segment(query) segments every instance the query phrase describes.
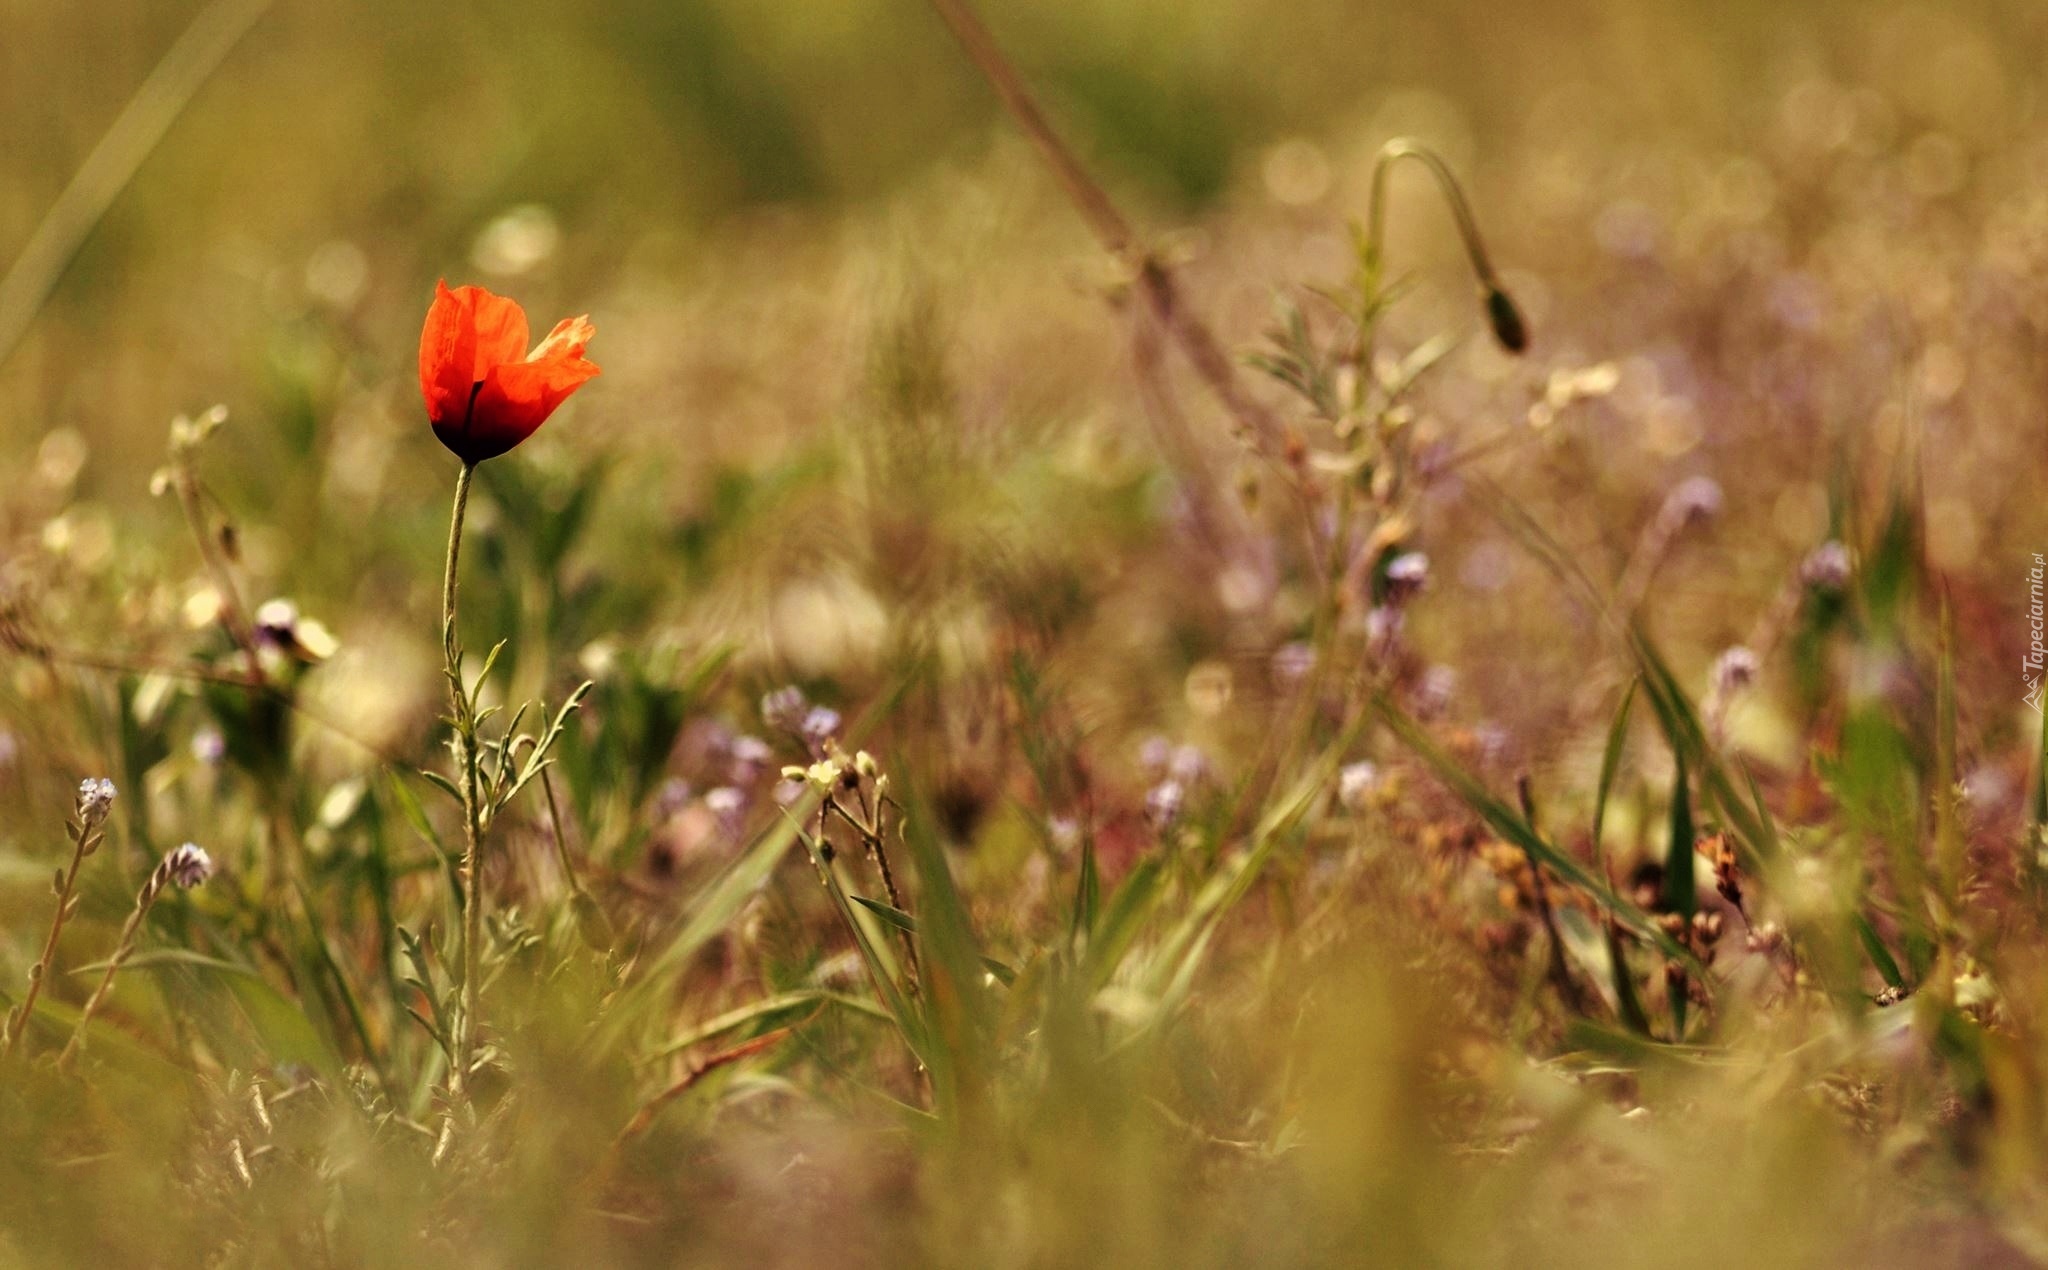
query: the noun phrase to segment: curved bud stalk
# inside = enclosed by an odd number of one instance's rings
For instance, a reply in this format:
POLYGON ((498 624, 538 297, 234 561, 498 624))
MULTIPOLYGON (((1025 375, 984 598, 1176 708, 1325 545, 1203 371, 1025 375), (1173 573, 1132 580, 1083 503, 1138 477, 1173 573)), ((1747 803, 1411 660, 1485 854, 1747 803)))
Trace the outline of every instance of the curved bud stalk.
POLYGON ((1494 270, 1462 186, 1443 159, 1428 147, 1410 138, 1396 138, 1383 145, 1375 161, 1370 194, 1366 248, 1367 271, 1376 284, 1383 270, 1386 179, 1394 165, 1405 158, 1420 162, 1434 177, 1452 213, 1479 286, 1483 307, 1496 340, 1509 352, 1519 354, 1526 350, 1530 338, 1526 320, 1494 270))
POLYGON ((59 1068, 68 1066, 83 1046, 88 1027, 110 990, 117 972, 132 954, 141 925, 162 891, 173 883, 187 889, 203 884, 213 873, 213 862, 207 853, 195 844, 188 842, 165 855, 146 880, 137 897, 135 907, 123 927, 114 951, 106 963, 102 977, 81 1012, 72 1034, 58 1060, 59 1068))

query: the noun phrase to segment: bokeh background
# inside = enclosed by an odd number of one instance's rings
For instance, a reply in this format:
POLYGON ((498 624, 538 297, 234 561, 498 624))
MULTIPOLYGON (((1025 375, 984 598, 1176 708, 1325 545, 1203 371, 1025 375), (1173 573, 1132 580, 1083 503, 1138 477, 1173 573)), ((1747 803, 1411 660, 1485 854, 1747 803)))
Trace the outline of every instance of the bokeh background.
MULTIPOLYGON (((1272 658, 1308 633, 1317 603, 1280 480, 1170 353, 1164 383, 1195 444, 1172 449, 1131 290, 927 6, 909 0, 42 4, 0 0, 0 270, 15 259, 124 108, 165 127, 48 289, 0 312, 0 499, 0 617, 67 653, 182 664, 227 658, 213 588, 173 498, 151 496, 172 417, 227 408, 199 462, 248 604, 287 598, 333 645, 292 689, 328 723, 289 730, 290 797, 364 980, 390 971, 389 918, 346 889, 378 833, 407 834, 381 794, 388 769, 431 763, 442 696, 435 611, 454 462, 426 428, 415 375, 418 328, 439 277, 517 297, 539 327, 589 311, 602 373, 519 451, 482 469, 465 562, 468 645, 505 637, 508 699, 599 684, 564 769, 571 838, 606 900, 658 931, 748 839, 705 809, 710 735, 758 731, 760 694, 791 681, 878 729, 876 745, 932 798, 963 889, 997 952, 1021 957, 1074 882, 1047 823, 1074 811, 1031 782, 1017 667, 1026 664, 1076 743, 1113 874, 1141 853, 1150 736, 1198 749, 1216 796, 1262 773, 1285 702, 1272 658), (200 14, 251 25, 187 102, 130 101, 200 14), (1246 506, 1248 548, 1218 563, 1191 544, 1195 488, 1246 506)), ((2048 539, 2048 16, 2036 0, 1659 4, 1612 0, 1015 0, 983 15, 1054 121, 1234 355, 1264 342, 1278 300, 1345 279, 1379 146, 1413 135, 1458 172, 1535 341, 1518 359, 1488 341, 1450 218, 1418 172, 1395 178, 1388 256, 1410 285, 1380 336, 1397 353, 1446 331, 1462 337, 1412 399, 1425 481, 1397 538, 1431 562, 1402 638, 1436 690, 1439 726, 1498 790, 1523 773, 1577 825, 1630 664, 1494 512, 1512 496, 1601 584, 1623 576, 1682 490, 1712 505, 1674 540, 1644 607, 1683 684, 1704 698, 1715 656, 1749 636, 1823 541, 1901 571, 1856 587, 1861 624, 1785 650, 1727 722, 1729 744, 1827 865, 1861 880, 1857 789, 1813 775, 1859 708, 1899 723, 1861 797, 1880 810, 1930 758, 1940 604, 1953 615, 1959 788, 1987 878, 2022 856, 2041 720, 2022 703, 2029 567, 2048 539)), ((1203 1180, 1242 1201, 1210 1208, 1148 1116, 1152 1067, 1066 1088, 985 1157, 926 1156, 835 1102, 841 1068, 792 1063, 804 1113, 675 1149, 696 1168, 654 1234, 800 1259, 858 1232, 877 1261, 958 1158, 989 1166, 1047 1257, 1112 1248, 1135 1263, 1230 1264, 1258 1246, 1309 1265, 1369 1227, 1393 1260, 1642 1261, 1641 1229, 1688 1264, 2037 1256, 2047 972, 1997 907, 1968 946, 2002 949, 2010 1034, 1997 1115, 1956 1097, 1931 1013, 1908 1058, 1744 979, 1712 1062, 1531 1076, 1561 1045, 1534 958, 1487 944, 1498 881, 1473 862, 1380 892, 1353 880, 1458 837, 1471 819, 1411 771, 1364 831, 1341 821, 1286 871, 1303 911, 1276 900, 1222 941, 1201 1024, 1145 1062, 1202 1069, 1160 1097, 1201 1127, 1203 1180), (820 1178, 793 1217, 780 1190, 793 1136, 820 1178), (1088 1118, 1134 1130, 1098 1154, 1063 1134, 1088 1118), (1475 1077, 1438 1101, 1443 1067, 1475 1077)), ((15 984, 38 950, 56 824, 81 774, 119 778, 121 859, 192 837, 252 871, 277 813, 217 698, 173 677, 106 675, 0 651, 0 973, 15 984)), ((567 1064, 557 1098, 473 1206, 484 1262, 594 1240, 555 1181, 631 1082, 567 1064)), ((790 900, 688 971, 677 1022, 744 1002, 831 943, 831 919, 790 900)), ((1669 760, 1644 757, 1611 814, 1623 868, 1657 854, 1669 760)), ((508 825, 508 894, 555 899, 534 824, 508 825)), ((85 1217, 24 1223, 18 1244, 110 1254, 85 1217)), ((390 1202, 424 1225, 435 1173, 396 1147, 390 1202)), ((425 1072, 394 992, 372 1029, 389 1069, 425 1072)), ((659 1264, 668 1244, 600 1222, 607 1256, 659 1264)), ((408 1256, 398 1218, 355 1229, 365 1260, 408 1256)), ((1246 388, 1331 450, 1295 400, 1246 368, 1246 388)), ((133 892, 107 881, 84 928, 104 944, 133 892)), ((966 1202, 917 1245, 936 1264, 981 1210, 966 1202)), ((1223 809, 1177 900, 1234 844, 1223 809)), ((192 902, 223 930, 248 917, 222 886, 192 902)), ((154 1195, 198 1248, 212 1211, 154 1195)), ((134 990, 122 1002, 145 1032, 177 1013, 134 990)), ((438 897, 431 868, 394 893, 417 914, 438 897)), ((835 1033, 822 1048, 852 1068, 871 1052, 835 1033)), ((280 1180, 265 1211, 301 1217, 280 1180)))

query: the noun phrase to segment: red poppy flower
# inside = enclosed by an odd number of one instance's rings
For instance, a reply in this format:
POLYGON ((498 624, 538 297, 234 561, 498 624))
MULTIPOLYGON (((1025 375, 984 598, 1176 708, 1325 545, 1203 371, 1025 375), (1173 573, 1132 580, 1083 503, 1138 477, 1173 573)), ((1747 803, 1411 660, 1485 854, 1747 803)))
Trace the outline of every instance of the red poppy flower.
POLYGON ((586 315, 562 320, 529 354, 527 317, 519 304, 474 285, 449 289, 442 280, 426 319, 420 344, 420 379, 430 421, 442 444, 470 465, 503 454, 530 436, 573 391, 601 372, 581 355, 596 330, 586 315))

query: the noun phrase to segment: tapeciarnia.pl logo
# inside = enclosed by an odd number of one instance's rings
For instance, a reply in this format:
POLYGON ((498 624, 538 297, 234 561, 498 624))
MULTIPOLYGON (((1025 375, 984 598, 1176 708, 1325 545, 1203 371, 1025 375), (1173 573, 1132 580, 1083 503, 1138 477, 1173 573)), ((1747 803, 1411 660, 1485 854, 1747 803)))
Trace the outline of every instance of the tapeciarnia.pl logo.
POLYGON ((2031 638, 2030 647, 2023 660, 2023 674, 2026 686, 2025 703, 2039 714, 2043 709, 2043 676, 2044 660, 2048 660, 2048 648, 2044 648, 2044 572, 2048 572, 2042 552, 2032 555, 2033 564, 2029 572, 2029 621, 2031 638))

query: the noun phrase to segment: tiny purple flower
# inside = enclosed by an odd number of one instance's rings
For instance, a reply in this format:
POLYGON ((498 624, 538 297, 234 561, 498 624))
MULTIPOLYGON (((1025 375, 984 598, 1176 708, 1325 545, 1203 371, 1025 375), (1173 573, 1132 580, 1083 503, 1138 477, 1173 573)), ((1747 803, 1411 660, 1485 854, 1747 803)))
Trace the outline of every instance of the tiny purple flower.
POLYGON ((798 733, 802 728, 810 704, 803 691, 795 685, 789 685, 764 695, 760 704, 761 717, 767 727, 783 732, 798 733))
POLYGON ((207 852, 190 841, 176 848, 165 857, 164 865, 171 879, 180 886, 189 889, 203 884, 213 873, 213 864, 207 852))
POLYGON ((1800 581, 1810 588, 1826 591, 1840 591, 1846 587, 1851 577, 1852 561, 1847 547, 1839 540, 1829 540, 1813 550, 1803 561, 1800 568, 1800 581))

